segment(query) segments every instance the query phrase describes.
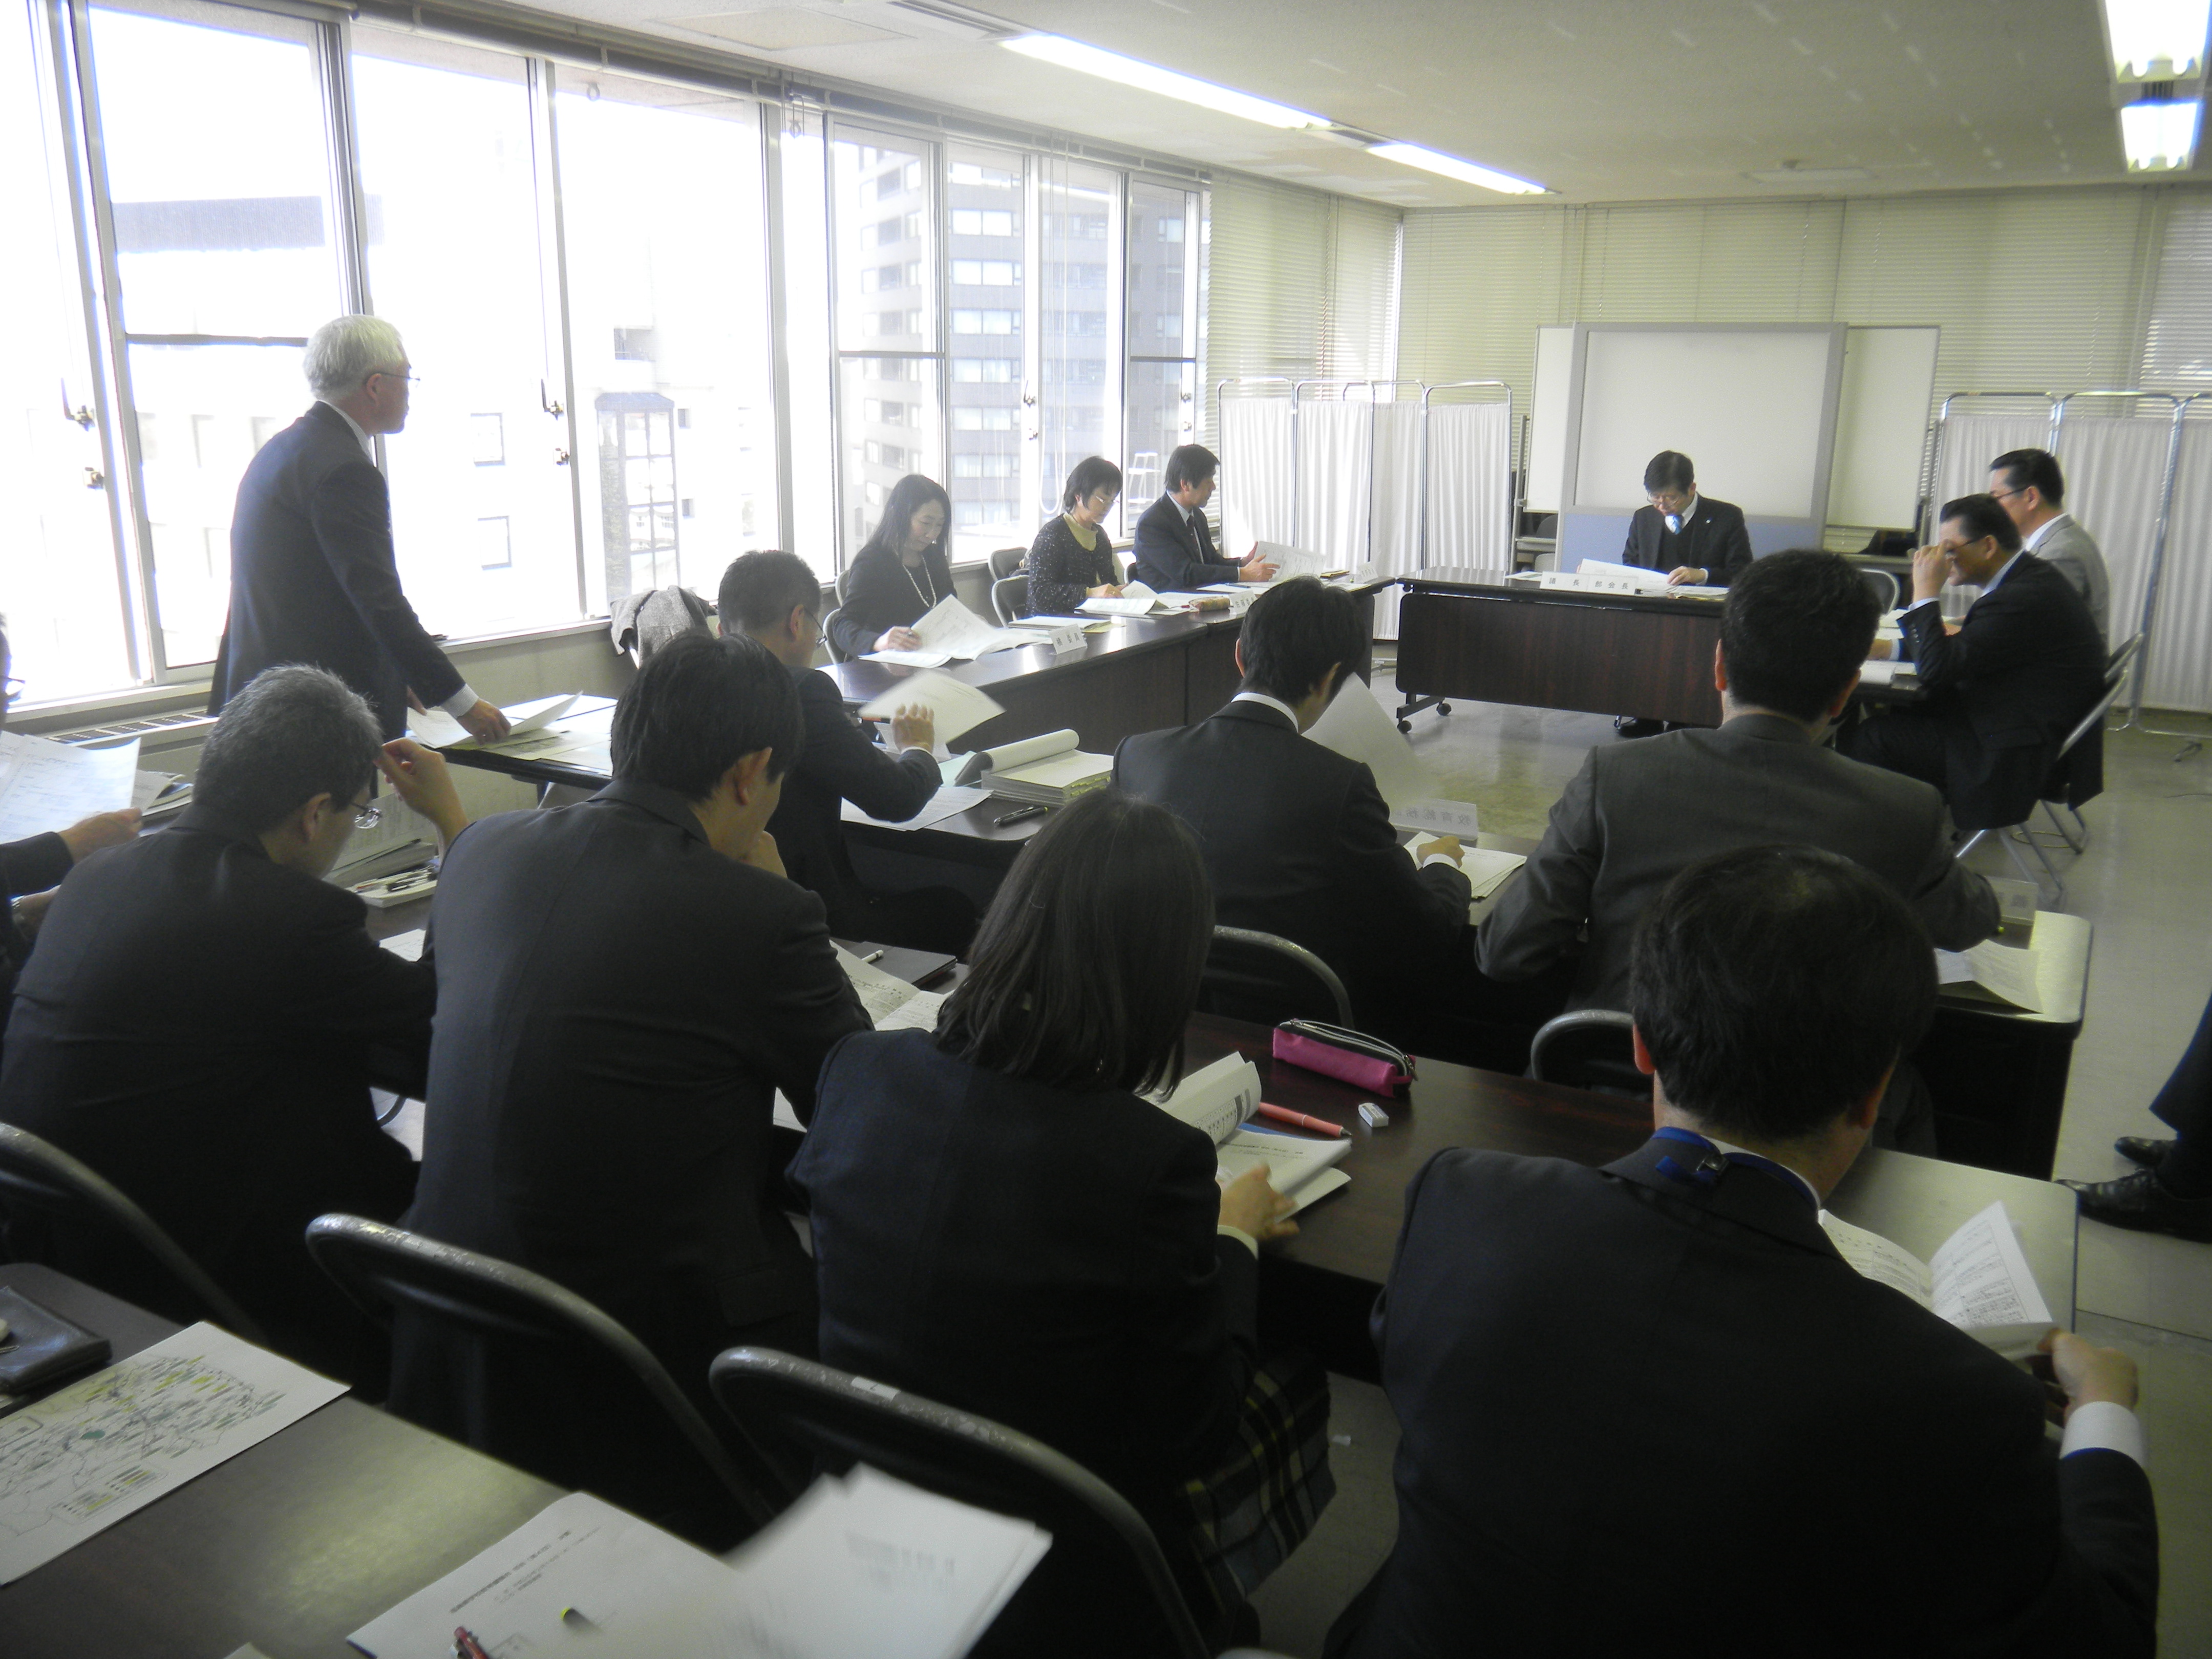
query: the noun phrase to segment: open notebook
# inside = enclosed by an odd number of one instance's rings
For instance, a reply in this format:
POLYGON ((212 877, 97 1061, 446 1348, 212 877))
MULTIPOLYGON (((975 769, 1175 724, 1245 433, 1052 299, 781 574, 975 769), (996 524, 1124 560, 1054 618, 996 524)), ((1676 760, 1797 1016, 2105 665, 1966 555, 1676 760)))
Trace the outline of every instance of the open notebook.
POLYGON ((2033 1352, 2053 1322, 2022 1252, 2002 1200, 1987 1206, 1954 1231, 1926 1263, 1882 1236, 1858 1228, 1823 1210, 1820 1223, 1846 1262, 1864 1276, 1890 1285, 2002 1354, 2018 1359, 2033 1352))
POLYGON ((1267 1165, 1275 1190, 1296 1201, 1292 1213, 1346 1183, 1350 1178, 1336 1167, 1351 1150, 1350 1137, 1328 1139, 1244 1128, 1260 1104, 1261 1086, 1257 1067, 1234 1053, 1184 1077, 1167 1097, 1151 1097, 1167 1112, 1206 1133, 1217 1146, 1218 1179, 1226 1182, 1258 1164, 1267 1165))

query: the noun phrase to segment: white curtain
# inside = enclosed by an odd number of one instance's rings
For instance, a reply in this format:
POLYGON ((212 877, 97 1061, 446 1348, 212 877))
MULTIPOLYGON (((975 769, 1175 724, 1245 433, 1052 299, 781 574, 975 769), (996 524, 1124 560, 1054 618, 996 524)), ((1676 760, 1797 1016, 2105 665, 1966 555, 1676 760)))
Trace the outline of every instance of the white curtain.
POLYGON ((2109 631, 2114 647, 2137 630, 2160 496, 2171 422, 2164 410, 2129 418, 2085 418, 2072 410, 2062 426, 2058 454, 2066 485, 2063 506, 2097 540, 2111 580, 2109 631))
POLYGON ((1427 421, 1426 567, 1470 568, 1502 577, 1512 569, 1508 511, 1510 495, 1510 422, 1508 404, 1502 400, 1480 403, 1431 404, 1427 421))
POLYGON ((1294 467, 1290 397, 1236 397, 1224 394, 1220 403, 1221 516, 1224 555, 1241 558, 1256 539, 1290 543, 1293 510, 1294 467))
POLYGON ((2040 409, 2032 412, 1996 413, 1955 412, 1940 426, 1936 483, 1931 508, 1938 512, 1945 501, 1989 489, 1989 464, 1998 455, 2016 448, 2047 447, 2051 438, 2048 410, 2040 409))
MULTIPOLYGON (((1420 406, 1416 400, 1379 403, 1374 409, 1371 556, 1376 575, 1386 577, 1410 574, 1418 568, 1420 558, 1419 471, 1420 406)), ((1400 589, 1393 586, 1375 596, 1374 623, 1376 638, 1396 639, 1400 589)))
POLYGON ((1364 401, 1302 401, 1297 413, 1297 515, 1293 544, 1321 555, 1332 565, 1356 568, 1368 560, 1373 453, 1372 406, 1364 401))
MULTIPOLYGON (((2149 657, 2143 700, 2155 708, 2203 713, 2212 712, 2212 428, 2192 424, 2185 429, 2155 623, 2148 647, 2149 657)), ((2139 628, 2143 580, 2139 573, 2131 582, 2130 608, 2123 611, 2118 584, 2115 583, 2112 628, 2116 641, 2139 628)), ((2101 534, 2101 526, 2092 524, 2093 533, 2101 534)))

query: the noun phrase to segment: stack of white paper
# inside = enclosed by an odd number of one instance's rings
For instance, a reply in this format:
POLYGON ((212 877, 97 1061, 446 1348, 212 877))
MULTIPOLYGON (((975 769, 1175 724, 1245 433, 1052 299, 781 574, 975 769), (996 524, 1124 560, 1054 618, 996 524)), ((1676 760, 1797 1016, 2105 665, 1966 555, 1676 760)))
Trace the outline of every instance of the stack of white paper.
POLYGON ((1078 734, 1069 728, 971 753, 956 775, 957 782, 988 784, 991 793, 1027 804, 1059 805, 1089 789, 1103 787, 1111 777, 1113 757, 1080 750, 1078 734))
POLYGON ((889 721, 902 708, 915 707, 927 710, 933 722, 935 738, 941 745, 1004 712, 1002 707, 981 690, 945 674, 927 671, 914 675, 864 707, 860 712, 864 719, 889 721))
POLYGON ((107 747, 90 748, 15 732, 0 732, 0 843, 64 830, 88 817, 131 806, 138 775, 139 739, 107 747))
POLYGON ((1890 1285, 1992 1348, 2017 1358, 2033 1350, 2053 1322, 2022 1251, 2002 1200, 1993 1203, 1960 1226, 1925 1264, 1893 1242, 1823 1212, 1820 1223, 1847 1263, 1864 1276, 1890 1285))

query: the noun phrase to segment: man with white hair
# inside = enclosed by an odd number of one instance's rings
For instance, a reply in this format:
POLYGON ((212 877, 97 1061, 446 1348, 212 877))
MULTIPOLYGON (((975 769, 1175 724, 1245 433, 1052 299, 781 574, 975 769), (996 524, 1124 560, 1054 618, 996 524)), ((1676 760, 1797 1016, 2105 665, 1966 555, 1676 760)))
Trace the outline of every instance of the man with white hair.
POLYGON ((336 674, 370 703, 387 738, 403 735, 408 707, 443 708, 480 740, 506 736, 509 725, 498 708, 478 697, 425 630, 402 590, 396 567, 386 483, 373 460, 372 436, 400 431, 407 416, 410 369, 399 335, 388 321, 369 315, 348 315, 323 325, 308 342, 302 367, 317 400, 306 414, 262 447, 240 481, 233 521, 230 611, 214 671, 209 712, 216 713, 266 667, 305 663, 336 674))

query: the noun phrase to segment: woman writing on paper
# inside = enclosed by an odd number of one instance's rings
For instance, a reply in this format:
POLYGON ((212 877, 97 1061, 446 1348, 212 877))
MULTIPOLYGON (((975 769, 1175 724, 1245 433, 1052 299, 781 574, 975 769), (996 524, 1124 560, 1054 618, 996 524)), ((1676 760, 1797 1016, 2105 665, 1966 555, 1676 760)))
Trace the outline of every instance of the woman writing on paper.
MULTIPOLYGON (((1103 788, 1060 811, 1021 854, 981 927, 969 975, 941 1009, 937 1030, 856 1033, 824 1061, 811 1130, 791 1176, 809 1194, 821 1305, 820 1351, 826 1362, 993 1419, 1044 1441, 1118 1488, 1150 1521, 1194 1610, 1226 1640, 1244 1597, 1307 1532, 1334 1489, 1326 1464, 1327 1375, 1304 1356, 1261 1357, 1255 1338, 1256 1241, 1294 1231, 1263 1170, 1218 1188, 1210 1139, 1138 1095, 1176 1078, 1211 934, 1213 903, 1192 832, 1166 810, 1103 788)), ((1040 1620, 1030 1651, 1127 1653, 1158 1649, 1080 1600, 1079 1561, 1048 1559, 1006 1616, 1040 1620)))
POLYGON ((1024 566, 1029 575, 1028 614, 1034 616, 1070 616, 1077 614, 1085 598, 1113 598, 1121 595, 1120 574, 1111 541, 1100 526, 1121 491, 1123 477, 1118 466, 1095 455, 1079 462, 1068 477, 1063 493, 1063 513, 1047 522, 1037 533, 1024 566))
POLYGON ((950 500, 942 486, 924 476, 909 474, 893 486, 876 529, 853 561, 843 590, 844 597, 828 629, 834 645, 848 658, 879 650, 918 648, 921 642, 909 626, 954 591, 945 539, 950 519, 950 500))

